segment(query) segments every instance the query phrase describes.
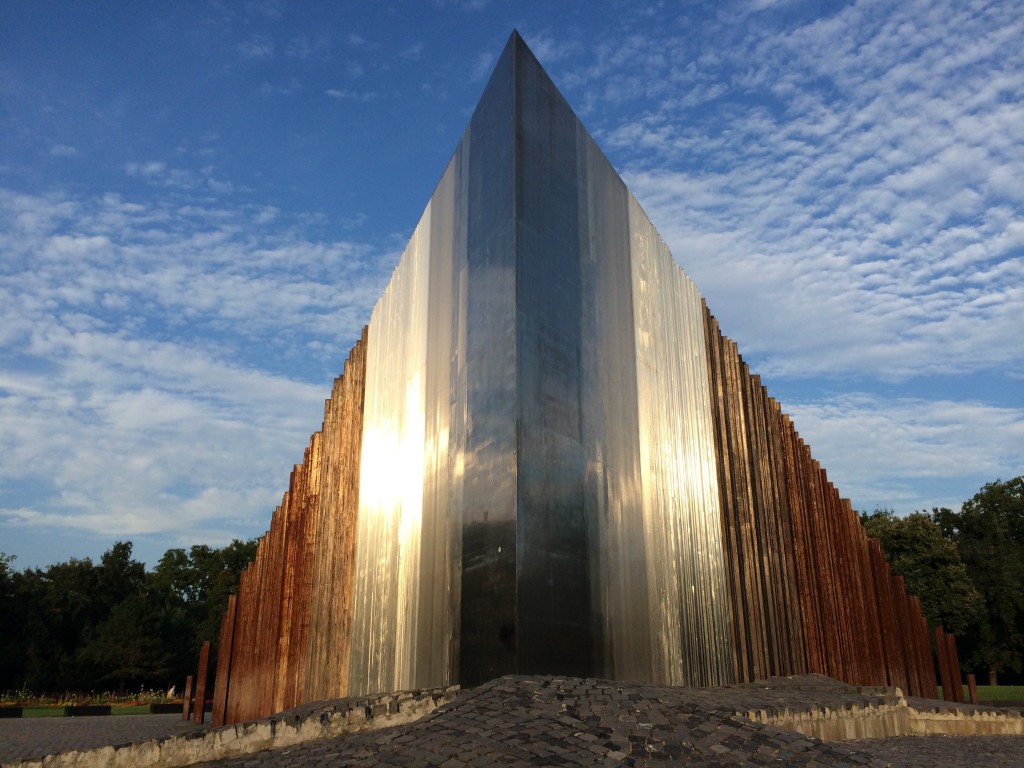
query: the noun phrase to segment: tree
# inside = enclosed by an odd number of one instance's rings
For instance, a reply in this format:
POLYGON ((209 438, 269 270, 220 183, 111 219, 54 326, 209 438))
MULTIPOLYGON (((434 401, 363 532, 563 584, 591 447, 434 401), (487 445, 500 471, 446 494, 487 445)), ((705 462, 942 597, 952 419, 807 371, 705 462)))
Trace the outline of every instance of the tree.
POLYGON ((977 622, 983 612, 983 599, 972 580, 955 544, 944 537, 940 526, 927 513, 917 512, 905 517, 897 517, 892 510, 878 509, 872 515, 861 513, 861 521, 869 535, 879 540, 884 550, 893 573, 904 576, 908 592, 920 598, 923 613, 932 624, 941 625, 948 631, 961 635, 977 622))
POLYGON ((88 557, 19 572, 12 568, 13 556, 0 554, 0 689, 27 687, 34 690, 94 689, 131 684, 159 686, 182 680, 195 666, 202 640, 211 640, 215 647, 228 595, 236 590, 241 572, 255 556, 257 539, 246 541, 236 540, 221 550, 204 545, 168 550, 152 572, 147 573, 143 564, 132 558, 132 542, 118 541, 94 564, 88 557))
POLYGON ((188 551, 178 548, 168 550, 160 560, 150 576, 153 586, 164 598, 169 609, 180 611, 182 632, 179 641, 176 668, 182 677, 195 665, 202 642, 209 639, 216 652, 222 613, 226 608, 228 595, 236 591, 241 571, 254 559, 258 540, 241 541, 236 539, 224 548, 218 549, 203 545, 193 545, 188 551))
POLYGON ((167 623, 168 616, 160 600, 151 593, 140 591, 128 595, 112 609, 106 619, 91 632, 79 651, 79 658, 92 668, 96 682, 115 683, 118 690, 126 690, 129 683, 144 685, 158 683, 162 688, 172 671, 174 656, 173 644, 168 642, 167 623))
POLYGON ((0 624, 3 628, 0 632, 0 689, 20 686, 21 661, 24 642, 24 602, 21 596, 21 583, 20 574, 11 567, 15 557, 0 551, 0 616, 4 617, 0 624))
POLYGON ((974 634, 965 645, 967 665, 972 668, 989 670, 991 676, 1000 671, 1021 672, 1024 667, 1024 475, 1005 482, 997 481, 987 484, 957 512, 945 508, 933 510, 933 516, 947 538, 955 542, 972 578, 984 599, 984 611, 974 634))

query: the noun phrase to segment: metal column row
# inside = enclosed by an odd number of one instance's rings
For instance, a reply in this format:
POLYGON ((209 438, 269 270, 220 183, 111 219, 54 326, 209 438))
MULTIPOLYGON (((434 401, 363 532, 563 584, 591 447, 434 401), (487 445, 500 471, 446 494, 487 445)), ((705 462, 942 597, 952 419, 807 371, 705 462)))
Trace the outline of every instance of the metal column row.
POLYGON ((219 642, 213 715, 213 725, 258 718, 314 699, 343 696, 347 691, 348 645, 351 634, 351 590, 355 540, 366 365, 366 330, 350 353, 342 375, 335 380, 331 396, 326 402, 323 428, 312 436, 303 461, 292 470, 289 489, 272 518, 270 528, 259 543, 255 559, 241 575, 238 593, 230 598, 222 623, 219 642))
POLYGON ((936 688, 927 625, 917 600, 907 595, 901 578, 892 575, 877 542, 869 540, 848 500, 842 499, 785 414, 741 358, 734 343, 722 335, 716 319, 705 309, 710 388, 715 425, 722 522, 732 623, 733 669, 736 680, 747 681, 773 676, 816 672, 857 685, 895 684, 911 695, 934 696, 936 688))

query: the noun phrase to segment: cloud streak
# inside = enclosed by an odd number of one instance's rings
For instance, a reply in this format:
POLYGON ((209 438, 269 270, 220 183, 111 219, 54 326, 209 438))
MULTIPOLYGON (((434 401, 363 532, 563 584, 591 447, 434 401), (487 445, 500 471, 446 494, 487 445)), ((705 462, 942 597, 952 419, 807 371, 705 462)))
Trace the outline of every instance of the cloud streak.
MULTIPOLYGON (((0 279, 0 341, 9 354, 0 377, 0 472, 8 500, 0 511, 0 525, 42 529, 82 530, 111 537, 157 534, 188 543, 259 525, 280 498, 282 480, 319 422, 330 381, 384 285, 393 254, 360 242, 314 242, 300 236, 276 211, 182 205, 177 194, 143 204, 110 193, 94 200, 31 196, 0 189, 0 206, 7 212, 0 238, 6 256, 0 279), (269 351, 276 364, 256 359, 269 351)), ((155 163, 149 172, 166 174, 165 166, 155 163)))
MULTIPOLYGON (((979 16, 934 9, 935 4, 905 4, 892 13, 875 14, 876 3, 859 3, 781 36, 772 27, 747 29, 743 46, 724 44, 717 54, 680 67, 692 44, 686 37, 624 44, 606 57, 627 72, 646 71, 649 85, 642 97, 655 104, 635 119, 599 130, 606 144, 627 159, 626 178, 678 258, 761 369, 774 376, 865 374, 900 380, 923 374, 965 373, 1009 365, 1016 375, 1024 374, 1024 354, 1015 342, 1024 311, 1021 188, 1008 180, 1024 171, 1024 101, 1008 96, 1024 92, 1024 63, 1015 41, 1024 31, 1022 20, 995 5, 979 16), (755 315, 744 309, 754 295, 765 308, 755 315), (758 62, 757 68, 741 65, 739 55, 758 62)), ((609 103, 634 93, 635 78, 608 66, 579 78, 600 77, 609 103)))

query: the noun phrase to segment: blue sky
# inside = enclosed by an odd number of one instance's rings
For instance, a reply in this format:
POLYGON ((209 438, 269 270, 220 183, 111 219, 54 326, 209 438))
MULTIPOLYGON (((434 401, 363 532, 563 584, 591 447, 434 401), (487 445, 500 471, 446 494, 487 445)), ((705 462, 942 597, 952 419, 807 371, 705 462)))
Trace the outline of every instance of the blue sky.
POLYGON ((167 548, 261 535, 322 415, 323 400, 412 232, 512 29, 517 27, 623 177, 741 352, 788 412, 838 488, 858 509, 956 507, 986 482, 1024 472, 1024 18, 1016 2, 729 0, 714 3, 469 1, 88 3, 11 0, 0 7, 0 546, 22 568, 100 554, 117 539, 131 539, 137 556, 152 566, 167 548))

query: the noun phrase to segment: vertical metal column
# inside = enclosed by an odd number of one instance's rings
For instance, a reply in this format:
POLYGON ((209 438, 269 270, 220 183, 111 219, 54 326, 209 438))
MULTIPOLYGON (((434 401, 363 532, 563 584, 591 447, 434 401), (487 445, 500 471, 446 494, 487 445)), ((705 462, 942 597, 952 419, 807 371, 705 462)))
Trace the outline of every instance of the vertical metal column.
POLYGON ((227 608, 222 619, 218 643, 217 662, 215 672, 215 684, 211 719, 213 727, 219 727, 226 723, 228 692, 230 684, 232 665, 232 651, 237 605, 237 595, 229 595, 227 608))

